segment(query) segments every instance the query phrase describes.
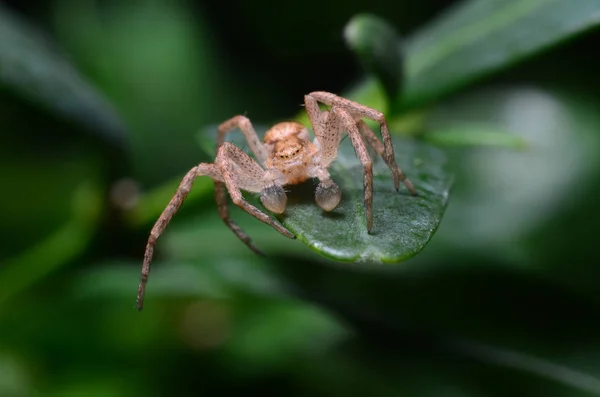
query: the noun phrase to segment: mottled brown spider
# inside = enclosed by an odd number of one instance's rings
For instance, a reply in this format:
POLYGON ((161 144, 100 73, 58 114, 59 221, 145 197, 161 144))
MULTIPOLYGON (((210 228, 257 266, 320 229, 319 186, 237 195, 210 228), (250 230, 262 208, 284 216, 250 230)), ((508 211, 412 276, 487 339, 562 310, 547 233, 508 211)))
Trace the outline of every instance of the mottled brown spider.
POLYGON ((255 253, 262 254, 240 227, 230 219, 228 211, 227 191, 235 204, 261 221, 271 226, 286 237, 295 238, 293 234, 274 219, 246 201, 241 190, 260 194, 260 201, 266 209, 275 214, 283 213, 286 207, 287 197, 283 187, 300 183, 310 178, 319 179, 315 192, 315 202, 325 211, 332 211, 341 201, 341 190, 330 177, 328 168, 337 156, 338 147, 345 131, 348 135, 364 170, 364 201, 368 233, 372 228, 372 200, 373 180, 372 161, 367 150, 367 144, 382 157, 392 172, 395 189, 399 190, 399 181, 403 182, 412 194, 416 196, 416 190, 397 165, 387 122, 383 113, 328 92, 313 92, 305 96, 305 107, 316 137, 312 143, 307 127, 297 122, 282 122, 275 125, 266 133, 261 143, 249 119, 244 116, 238 115, 222 123, 218 129, 216 163, 202 163, 192 168, 184 177, 178 189, 152 229, 147 243, 137 298, 138 310, 142 309, 146 283, 156 241, 181 205, 189 192, 195 179, 200 176, 209 176, 214 180, 215 194, 219 215, 228 227, 255 253), (225 142, 225 134, 237 128, 242 131, 257 161, 229 142, 225 142), (383 141, 383 145, 365 122, 363 117, 379 123, 383 141), (319 102, 331 107, 328 111, 320 111, 319 102))

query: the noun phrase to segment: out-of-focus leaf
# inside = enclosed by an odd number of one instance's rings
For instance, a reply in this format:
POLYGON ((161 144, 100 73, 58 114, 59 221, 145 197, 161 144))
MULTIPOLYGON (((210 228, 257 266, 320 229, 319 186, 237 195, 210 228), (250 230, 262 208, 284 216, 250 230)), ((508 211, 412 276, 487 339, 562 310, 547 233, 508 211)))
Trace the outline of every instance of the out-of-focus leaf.
POLYGON ((521 137, 494 125, 479 123, 481 124, 459 123, 455 124, 445 125, 435 130, 427 131, 423 136, 424 140, 438 146, 450 147, 483 146, 516 149, 524 149, 528 146, 526 141, 521 137))
POLYGON ((384 20, 371 14, 359 14, 351 19, 344 29, 344 37, 347 44, 358 56, 364 67, 380 81, 390 101, 402 91, 403 73, 403 57, 402 46, 399 36, 393 27, 384 20))
MULTIPOLYGON (((293 367, 299 359, 321 354, 345 338, 350 333, 341 322, 325 310, 308 303, 290 299, 284 284, 265 269, 263 261, 250 255, 236 259, 225 253, 220 256, 205 256, 192 262, 169 259, 155 263, 149 280, 146 306, 157 308, 156 302, 163 300, 182 299, 193 302, 201 302, 218 300, 226 303, 235 317, 235 329, 227 334, 227 342, 223 348, 224 355, 236 363, 237 370, 245 374, 255 374, 287 366, 293 367)), ((132 316, 153 316, 157 309, 148 310, 140 314, 134 312, 133 307, 136 284, 140 270, 126 262, 100 263, 97 268, 78 279, 73 294, 76 298, 125 301, 130 299, 132 316)))
MULTIPOLYGON (((77 125, 82 132, 90 133, 96 139, 109 145, 112 149, 122 153, 126 145, 124 128, 114 111, 75 68, 63 57, 50 40, 24 21, 11 14, 4 6, 0 6, 0 92, 3 96, 9 93, 48 112, 77 125)), ((6 127, 1 129, 5 133, 12 130, 6 127)))
POLYGON ((478 255, 484 263, 492 259, 503 258, 505 266, 516 267, 519 271, 533 273, 545 278, 550 278, 596 301, 600 298, 595 280, 600 276, 600 268, 588 259, 596 256, 594 231, 600 227, 600 218, 596 210, 600 194, 600 134, 600 118, 597 111, 597 98, 583 91, 575 91, 539 86, 511 86, 466 93, 442 104, 429 114, 426 129, 433 130, 458 123, 491 123, 512 132, 527 142, 527 150, 519 151, 480 147, 447 149, 449 161, 456 177, 452 200, 434 240, 426 252, 407 264, 424 268, 434 263, 446 263, 449 257, 478 255))
MULTIPOLYGON (((206 256, 243 257, 247 256, 249 250, 242 242, 237 240, 232 232, 223 222, 219 216, 215 205, 211 203, 210 208, 204 210, 201 214, 189 215, 185 222, 175 222, 161 238, 158 244, 162 252, 168 257, 185 261, 199 259, 206 256)), ((276 254, 293 254, 318 259, 317 255, 292 239, 281 239, 281 235, 271 227, 261 222, 256 222, 255 218, 233 205, 230 209, 231 218, 243 229, 264 252, 269 252, 269 257, 276 254)))
POLYGON ((297 362, 308 357, 318 357, 347 338, 350 334, 349 330, 326 310, 306 302, 290 300, 270 300, 257 302, 252 305, 243 305, 243 311, 237 321, 235 333, 225 348, 225 354, 232 359, 239 371, 245 374, 258 374, 286 367, 296 368, 297 362))
POLYGON ((92 376, 92 374, 81 374, 74 371, 59 382, 55 382, 60 386, 55 386, 49 390, 44 390, 44 395, 51 397, 72 397, 84 395, 90 397, 114 396, 115 397, 126 397, 134 395, 138 393, 139 389, 122 377, 114 375, 105 377, 101 376, 92 376))
POLYGON ((127 145, 124 126, 110 105, 69 62, 48 37, 27 22, 0 5, 0 126, 0 174, 6 194, 2 195, 0 203, 5 212, 2 224, 0 302, 4 302, 82 252, 89 241, 100 218, 107 181, 121 173, 126 164, 127 145))
MULTIPOLYGON (((316 252, 328 258, 344 262, 393 263, 399 262, 415 255, 422 250, 437 229, 445 210, 452 181, 442 152, 425 144, 405 139, 393 138, 398 164, 415 185, 419 193, 416 197, 409 194, 404 187, 399 193, 394 190, 390 171, 382 160, 376 161, 374 165, 373 229, 371 234, 367 233, 364 207, 363 176, 362 166, 349 140, 343 140, 336 160, 330 168, 331 174, 342 190, 342 201, 333 212, 325 215, 314 202, 312 188, 306 184, 291 188, 286 213, 278 219, 303 242, 316 252)), ((199 134, 198 139, 205 151, 214 153, 215 132, 213 127, 208 134, 199 134)), ((242 138, 238 135, 231 135, 233 142, 242 148, 246 147, 242 138)), ((265 128, 256 128, 259 132, 265 128)))
POLYGON ((405 90, 395 101, 396 106, 419 105, 448 93, 490 73, 517 63, 525 58, 598 26, 600 22, 600 0, 581 0, 576 2, 565 0, 532 0, 510 1, 488 0, 468 0, 460 3, 409 37, 406 45, 405 90))
POLYGON ((71 214, 64 225, 44 239, 34 244, 22 253, 0 263, 0 309, 7 300, 28 287, 33 283, 54 270, 61 265, 81 254, 92 237, 101 212, 102 205, 97 186, 84 182, 74 193, 71 214))
MULTIPOLYGON (((148 284, 148 297, 146 305, 150 306, 159 299, 188 299, 192 298, 219 299, 229 297, 231 290, 227 284, 215 272, 209 262, 206 266, 193 266, 189 262, 171 261, 153 261, 153 265, 148 284)), ((132 263, 113 261, 99 264, 97 269, 86 273, 79 279, 74 291, 74 296, 79 299, 105 299, 116 300, 133 309, 137 290, 137 283, 140 277, 141 263, 139 267, 132 263)), ((218 263, 224 262, 217 260, 218 263)))
POLYGON ((135 3, 117 1, 97 3, 93 0, 55 0, 52 8, 54 29, 62 44, 86 71, 98 81, 119 111, 129 128, 132 151, 132 176, 143 186, 150 186, 167 181, 176 173, 206 159, 194 144, 192 131, 206 123, 224 120, 232 115, 246 111, 256 114, 264 97, 270 96, 267 90, 251 90, 240 76, 232 74, 220 52, 208 19, 200 9, 196 8, 191 13, 188 1, 171 1, 151 0, 135 3))
MULTIPOLYGON (((458 383, 456 376, 467 371, 471 380, 491 371, 506 378, 506 395, 523 383, 534 389, 557 388, 576 393, 600 391, 600 344, 597 339, 598 325, 590 314, 597 311, 598 303, 545 277, 512 268, 492 259, 481 261, 468 256, 445 256, 431 266, 422 267, 410 260, 400 267, 389 267, 387 273, 340 270, 307 262, 288 262, 279 269, 298 284, 297 289, 307 292, 305 298, 323 305, 352 325, 370 353, 376 352, 377 361, 386 363, 381 369, 397 366, 413 368, 415 357, 426 367, 436 367, 442 357, 455 365, 465 366, 465 370, 440 371, 458 383), (481 366, 481 372, 472 366, 481 366)), ((415 375, 392 371, 396 377, 404 377, 408 383, 415 375)), ((416 375, 430 372, 418 369, 416 375)))
POLYGON ((0 394, 4 396, 22 396, 31 395, 33 391, 31 384, 31 376, 28 372, 25 361, 18 355, 4 352, 0 352, 0 372, 2 375, 0 378, 0 394))
MULTIPOLYGON (((316 362, 299 362, 300 368, 295 371, 302 373, 302 382, 297 385, 299 389, 315 395, 315 388, 327 396, 329 390, 335 389, 339 395, 371 394, 375 391, 378 396, 390 396, 405 395, 429 397, 446 396, 477 397, 497 393, 501 395, 542 395, 551 397, 574 396, 586 397, 598 395, 599 387, 597 377, 590 373, 546 359, 520 352, 514 352, 508 349, 476 343, 468 344, 469 352, 465 352, 466 342, 461 346, 462 352, 434 349, 426 347, 411 347, 400 349, 358 342, 344 345, 339 349, 334 349, 316 362)), ((410 335, 395 333, 396 337, 408 339, 410 335)))
MULTIPOLYGON (((576 357, 572 363, 566 365, 561 362, 561 358, 547 358, 525 352, 468 341, 455 341, 449 346, 453 350, 490 366, 503 367, 513 371, 519 371, 547 381, 552 382, 552 388, 556 390, 556 386, 562 386, 560 389, 569 390, 570 394, 595 395, 600 395, 600 375, 597 367, 592 366, 591 371, 580 370, 577 361, 579 361, 576 357)), ((591 356, 598 356, 595 351, 591 356)), ((564 395, 560 391, 557 395, 564 395)), ((579 353, 575 352, 575 356, 579 353)))
MULTIPOLYGON (((459 3, 440 16, 411 35, 404 42, 404 62, 396 70, 397 94, 391 104, 394 112, 403 107, 420 106, 458 89, 472 82, 567 40, 586 31, 596 28, 600 22, 600 0, 581 0, 576 3, 566 0, 524 0, 516 2, 507 2, 495 0, 468 0, 459 3)), ((370 54, 369 63, 387 71, 400 43, 389 43, 386 22, 371 18, 364 35, 370 39, 359 41, 362 45, 352 47, 363 59, 365 54, 370 54), (384 45, 388 53, 379 51, 384 45)), ((371 91, 377 85, 374 80, 367 80, 356 89, 349 91, 347 95, 353 99, 365 100, 359 92, 371 91)), ((386 92, 390 91, 389 85, 392 79, 375 72, 376 77, 383 82, 386 92)), ((351 32, 364 17, 351 21, 347 28, 351 32)), ((373 105, 367 100, 366 105, 373 105)))
MULTIPOLYGON (((137 227, 155 222, 166 207, 170 200, 176 192, 178 187, 181 182, 182 177, 176 177, 171 181, 140 195, 131 210, 125 213, 125 217, 128 219, 132 226, 137 227)), ((213 182, 208 178, 201 178, 195 181, 194 186, 186 198, 186 204, 199 201, 212 195, 213 189, 213 182)))
MULTIPOLYGON (((234 291, 240 291, 264 294, 280 294, 284 288, 279 280, 275 279, 267 272, 261 269, 259 259, 226 256, 221 257, 215 256, 203 256, 202 260, 187 261, 175 260, 155 261, 148 282, 148 306, 155 298, 204 298, 221 299, 230 297, 234 291)), ((101 296, 108 297, 131 298, 131 307, 133 307, 137 284, 140 276, 141 262, 139 268, 129 263, 118 263, 105 263, 103 267, 82 277, 76 291, 77 297, 96 297, 101 296)))
POLYGON ((505 252, 519 249, 513 243, 550 219, 562 208, 576 204, 585 190, 587 180, 597 175, 599 162, 598 148, 600 144, 595 125, 600 125, 600 121, 590 104, 583 108, 578 105, 584 101, 560 91, 539 87, 509 87, 511 88, 481 90, 467 94, 440 105, 430 113, 425 128, 434 131, 445 126, 460 123, 492 123, 500 128, 512 131, 519 137, 527 141, 529 148, 525 151, 496 150, 485 147, 451 151, 449 156, 458 176, 452 207, 446 215, 445 222, 448 228, 441 238, 455 246, 488 247, 496 246, 505 252))

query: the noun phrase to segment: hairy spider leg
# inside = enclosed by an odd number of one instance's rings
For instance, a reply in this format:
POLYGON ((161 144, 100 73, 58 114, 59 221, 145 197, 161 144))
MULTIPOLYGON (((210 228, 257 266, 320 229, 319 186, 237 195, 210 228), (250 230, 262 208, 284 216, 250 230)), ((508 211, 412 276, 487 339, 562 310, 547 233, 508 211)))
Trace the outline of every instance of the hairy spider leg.
POLYGON ((296 236, 268 215, 246 201, 243 196, 240 189, 255 193, 259 193, 266 187, 264 175, 265 171, 249 156, 245 152, 228 142, 225 142, 219 149, 215 163, 222 175, 222 179, 225 184, 233 202, 239 207, 261 221, 271 226, 283 235, 290 238, 294 238, 296 236), (241 169, 246 175, 240 174, 241 169))
POLYGON ((352 115, 346 110, 337 106, 333 106, 330 111, 322 112, 319 107, 317 100, 309 95, 305 97, 306 109, 321 147, 321 165, 326 168, 337 156, 338 149, 344 129, 349 136, 363 167, 364 173, 363 179, 364 187, 364 202, 366 215, 367 227, 369 233, 372 229, 372 206, 373 184, 372 161, 368 153, 367 148, 359 131, 352 115))
MULTIPOLYGON (((417 195, 417 191, 412 183, 406 176, 401 169, 397 166, 395 162, 390 162, 389 157, 385 156, 384 147, 382 144, 377 138, 375 134, 364 121, 360 120, 357 124, 359 130, 361 134, 372 148, 382 157, 392 172, 395 178, 399 178, 413 195, 417 195)), ((397 191, 399 186, 396 186, 397 191)))
POLYGON ((221 178, 219 169, 213 164, 202 163, 197 166, 192 168, 183 178, 177 190, 167 206, 158 219, 152 229, 146 247, 143 263, 140 284, 139 282, 137 297, 137 309, 142 311, 145 292, 145 288, 150 270, 150 266, 152 259, 156 242, 163 232, 175 214, 180 208, 192 187, 194 180, 199 176, 208 176, 212 178, 221 178))
MULTIPOLYGON (((328 92, 315 91, 305 96, 305 103, 307 98, 317 101, 329 106, 336 106, 345 109, 351 114, 356 114, 379 123, 384 146, 384 150, 382 156, 392 172, 395 190, 399 190, 399 182, 402 181, 413 195, 417 194, 413 184, 406 178, 401 170, 397 165, 395 159, 393 146, 386 118, 382 112, 338 96, 328 92)), ((307 110, 309 106, 307 103, 307 110)))
MULTIPOLYGON (((237 115, 227 120, 219 125, 218 129, 216 150, 218 151, 225 141, 225 136, 230 132, 239 128, 242 132, 250 148, 260 163, 264 166, 267 158, 267 153, 256 132, 249 119, 242 115, 237 115)), ((214 185, 214 195, 217 206, 219 216, 228 228, 251 250, 259 255, 264 256, 264 254, 252 241, 246 232, 230 218, 228 205, 226 185, 221 181, 215 180, 214 185)))

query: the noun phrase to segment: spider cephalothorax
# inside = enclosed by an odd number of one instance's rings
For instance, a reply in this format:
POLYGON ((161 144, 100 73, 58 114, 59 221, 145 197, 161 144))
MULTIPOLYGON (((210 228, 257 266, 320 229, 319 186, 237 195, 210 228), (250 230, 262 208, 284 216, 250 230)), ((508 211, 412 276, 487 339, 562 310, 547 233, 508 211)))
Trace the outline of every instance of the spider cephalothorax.
POLYGON ((215 196, 220 216, 228 227, 254 252, 262 254, 240 227, 229 218, 227 192, 236 205, 289 238, 295 238, 293 234, 273 218, 245 200, 241 190, 260 194, 261 203, 270 212, 278 214, 285 212, 287 201, 284 186, 297 184, 313 178, 319 181, 315 191, 315 202, 325 211, 332 211, 341 201, 341 190, 331 178, 327 169, 337 156, 338 147, 345 132, 349 137, 364 170, 364 202, 368 232, 372 230, 372 208, 373 180, 372 161, 368 153, 367 145, 382 157, 391 170, 396 190, 402 180, 412 194, 416 194, 414 187, 396 164, 392 143, 385 117, 381 112, 327 92, 314 92, 305 96, 305 106, 316 137, 311 142, 308 128, 297 122, 282 122, 275 125, 266 133, 261 143, 249 119, 244 116, 236 116, 222 123, 218 128, 217 155, 214 163, 202 163, 192 168, 184 177, 177 191, 153 227, 147 243, 137 301, 138 309, 142 309, 145 287, 156 241, 181 205, 198 176, 210 176, 215 182, 215 196), (225 134, 239 127, 256 159, 225 140, 225 134), (380 125, 383 145, 363 120, 363 117, 375 121, 380 125), (329 110, 321 111, 319 102, 330 106, 329 110))
POLYGON ((308 131, 302 124, 295 122, 281 122, 272 127, 265 135, 264 140, 265 147, 269 155, 265 164, 267 169, 275 168, 281 170, 285 177, 285 184, 295 184, 303 182, 310 177, 309 175, 314 167, 313 160, 319 151, 317 146, 310 141, 308 131))

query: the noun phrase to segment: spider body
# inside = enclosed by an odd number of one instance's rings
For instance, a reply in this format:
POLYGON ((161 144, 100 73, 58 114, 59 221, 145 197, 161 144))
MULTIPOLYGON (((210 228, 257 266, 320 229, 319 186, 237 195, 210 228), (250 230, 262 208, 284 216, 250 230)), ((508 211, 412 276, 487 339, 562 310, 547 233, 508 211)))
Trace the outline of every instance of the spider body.
POLYGON ((137 301, 138 309, 142 310, 145 288, 156 241, 184 201, 195 179, 200 176, 208 176, 214 180, 215 194, 219 215, 227 226, 255 253, 262 254, 237 224, 229 218, 227 192, 235 204, 261 221, 271 226, 286 237, 295 238, 293 234, 273 218, 245 200, 241 191, 259 193, 261 202, 268 211, 277 214, 285 212, 287 201, 284 186, 297 184, 313 178, 319 181, 315 191, 315 203, 325 211, 331 211, 339 204, 342 194, 337 184, 331 179, 328 168, 337 156, 338 147, 345 132, 349 136, 356 153, 363 167, 364 199, 366 222, 366 228, 370 232, 372 228, 372 210, 373 178, 372 161, 367 149, 367 145, 383 158, 392 173, 395 189, 399 190, 399 182, 403 182, 412 194, 416 194, 414 187, 396 164, 393 146, 385 117, 381 112, 328 92, 313 92, 305 96, 305 107, 316 137, 312 141, 308 128, 297 122, 289 121, 276 124, 264 135, 262 144, 249 119, 240 115, 227 120, 219 126, 217 140, 217 155, 214 163, 202 163, 192 168, 184 177, 177 191, 153 227, 146 247, 137 301), (236 129, 240 129, 254 155, 255 159, 224 139, 226 134, 236 129), (377 137, 362 118, 376 121, 380 126, 383 144, 377 137), (322 111, 318 103, 330 106, 329 110, 322 111))
POLYGON ((265 135, 263 141, 267 150, 270 154, 266 162, 267 169, 275 168, 281 171, 285 177, 285 184, 293 185, 304 182, 309 178, 314 177, 314 160, 319 151, 317 146, 310 141, 310 136, 306 127, 300 123, 294 122, 282 122, 273 126, 265 135))

